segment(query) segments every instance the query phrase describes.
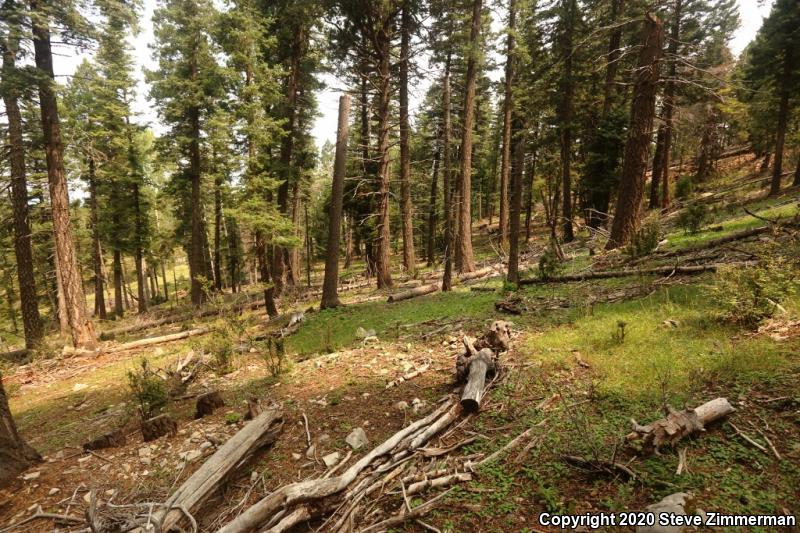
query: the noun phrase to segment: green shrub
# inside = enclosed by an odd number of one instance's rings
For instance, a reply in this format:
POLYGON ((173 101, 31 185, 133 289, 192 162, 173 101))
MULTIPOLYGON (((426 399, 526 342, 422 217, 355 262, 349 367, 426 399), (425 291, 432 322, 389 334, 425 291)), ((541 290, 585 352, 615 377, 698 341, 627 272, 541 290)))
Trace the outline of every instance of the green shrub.
POLYGON ((675 195, 677 199, 686 200, 694 191, 694 183, 692 177, 688 175, 684 175, 679 178, 676 183, 676 188, 675 195))
POLYGON ((285 351, 285 346, 284 339, 279 339, 270 337, 263 344, 261 351, 268 370, 273 378, 277 377, 286 370, 287 362, 285 351))
POLYGON ((551 241, 550 244, 543 254, 540 256, 538 266, 541 279, 552 279, 563 273, 564 266, 557 248, 557 244, 551 241))
POLYGON ((635 232, 625 250, 628 255, 632 257, 638 257, 649 254, 656 249, 661 238, 661 229, 659 219, 654 219, 647 222, 635 232))
POLYGON ((777 310, 781 309, 781 304, 796 291, 797 272, 797 259, 774 253, 767 253, 758 265, 751 267, 733 266, 721 268, 717 273, 714 284, 709 289, 711 298, 721 310, 720 318, 724 321, 734 323, 754 330, 764 320, 773 316, 777 310))
POLYGON ((232 369, 232 361, 234 353, 234 345, 231 339, 222 332, 213 332, 208 335, 202 340, 198 344, 199 349, 205 354, 211 355, 213 368, 221 374, 229 373, 232 369))
POLYGON ((152 370, 147 359, 141 359, 140 368, 128 371, 128 383, 134 397, 134 400, 138 407, 139 414, 143 421, 151 418, 161 412, 168 402, 169 396, 165 381, 152 370))
POLYGON ((706 205, 702 203, 695 203, 688 206, 680 215, 678 219, 678 224, 686 233, 693 234, 697 234, 706 222, 708 218, 708 209, 706 205))

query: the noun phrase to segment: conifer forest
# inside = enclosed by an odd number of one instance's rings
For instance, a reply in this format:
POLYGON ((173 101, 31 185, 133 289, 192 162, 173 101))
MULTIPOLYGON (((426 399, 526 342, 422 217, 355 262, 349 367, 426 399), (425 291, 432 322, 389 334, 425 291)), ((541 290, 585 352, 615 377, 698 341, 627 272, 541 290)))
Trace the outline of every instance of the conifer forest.
POLYGON ((0 533, 498 532, 621 531, 642 533, 795 531, 800 509, 800 1, 790 0, 0 0, 0 533))

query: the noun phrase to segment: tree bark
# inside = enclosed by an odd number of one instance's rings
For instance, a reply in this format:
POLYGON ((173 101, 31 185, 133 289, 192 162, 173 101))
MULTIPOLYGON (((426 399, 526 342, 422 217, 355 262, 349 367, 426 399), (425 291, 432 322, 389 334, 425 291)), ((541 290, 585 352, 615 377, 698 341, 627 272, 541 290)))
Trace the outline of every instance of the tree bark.
POLYGON ((606 249, 611 250, 627 244, 638 226, 642 200, 649 147, 651 139, 659 72, 659 63, 664 35, 662 24, 653 14, 646 13, 641 49, 638 60, 628 137, 626 142, 624 160, 620 185, 610 236, 606 249))
POLYGON ((563 225, 562 230, 564 242, 571 242, 574 238, 572 218, 571 154, 572 146, 572 126, 574 83, 573 76, 573 36, 577 7, 574 0, 568 0, 568 10, 561 51, 564 65, 564 71, 561 88, 562 98, 559 111, 560 131, 560 151, 563 195, 562 196, 562 204, 563 225))
POLYGON ((31 12, 35 14, 31 19, 36 68, 40 71, 39 90, 39 100, 47 166, 55 244, 63 290, 67 317, 71 332, 72 341, 75 347, 93 349, 96 344, 94 327, 86 313, 86 301, 79 269, 70 217, 68 191, 63 161, 63 151, 57 102, 54 86, 53 60, 48 23, 38 0, 31 0, 30 4, 31 12))
POLYGON ((793 186, 797 187, 800 186, 800 156, 799 154, 798 159, 797 166, 794 175, 793 186))
POLYGON ((114 250, 113 255, 114 287, 115 294, 114 296, 115 316, 121 319, 124 315, 124 305, 121 252, 118 250, 114 250))
POLYGON ((474 0, 471 25, 465 84, 464 115, 461 149, 461 171, 459 183, 460 196, 458 209, 459 219, 459 226, 457 254, 456 262, 460 268, 460 272, 470 272, 475 269, 471 233, 472 226, 471 213, 471 194, 473 130, 477 69, 477 54, 476 49, 479 45, 479 36, 481 20, 482 0, 474 0))
POLYGON ((506 46, 506 56, 504 92, 501 163, 499 213, 499 226, 501 238, 501 248, 505 249, 508 243, 509 207, 509 173, 511 153, 511 126, 513 102, 514 65, 515 43, 516 0, 509 0, 508 9, 508 32, 506 46))
POLYGON ((783 73, 784 85, 780 90, 780 99, 776 135, 774 159, 773 171, 769 195, 774 197, 780 193, 781 187, 782 170, 785 142, 786 132, 788 124, 789 112, 789 87, 785 86, 789 83, 791 72, 791 61, 790 57, 791 51, 787 51, 786 56, 783 62, 783 73))
POLYGON ((409 106, 408 85, 410 54, 410 37, 412 21, 412 15, 409 11, 412 2, 406 2, 403 6, 401 18, 400 81, 399 93, 400 165, 401 197, 402 232, 403 236, 403 254, 404 266, 408 275, 413 276, 416 270, 416 258, 413 233, 413 208, 411 198, 410 167, 409 116, 409 106))
POLYGON ((344 180, 346 171, 350 105, 350 96, 344 93, 340 98, 336 149, 335 156, 330 209, 329 214, 325 270, 320 309, 332 308, 341 305, 338 296, 338 281, 339 251, 343 198, 344 180))
POLYGON ((33 256, 31 240, 31 230, 28 215, 28 195, 25 160, 25 153, 21 114, 18 104, 19 92, 11 81, 16 67, 15 62, 17 50, 17 40, 9 35, 5 42, 1 43, 3 56, 2 77, 6 81, 3 97, 8 123, 8 135, 11 197, 14 225, 14 243, 21 308, 26 347, 33 348, 44 336, 43 326, 39 312, 33 266, 33 256))
POLYGON ((94 157, 89 157, 89 189, 90 215, 93 246, 92 247, 95 293, 95 300, 94 304, 95 314, 99 319, 106 319, 107 316, 104 293, 104 289, 103 260, 100 240, 98 208, 97 188, 94 157))
POLYGON ((214 211, 215 215, 214 224, 214 241, 213 264, 215 275, 215 287, 217 291, 221 291, 223 287, 222 258, 221 251, 222 221, 222 201, 221 194, 222 180, 220 176, 215 179, 214 198, 214 211))
POLYGON ((39 454, 24 441, 20 436, 10 411, 5 391, 2 382, 2 375, 0 375, 0 489, 8 484, 20 473, 27 469, 31 465, 42 460, 39 454))
MULTIPOLYGON (((286 250, 286 257, 287 271, 286 282, 289 287, 294 287, 300 284, 300 248, 297 246, 292 246, 286 250)), ((300 233, 300 224, 301 202, 300 182, 298 178, 293 184, 292 189, 292 224, 294 235, 299 241, 300 233)))
POLYGON ((520 238, 523 185, 523 175, 525 151, 525 136, 521 119, 516 118, 515 123, 513 160, 511 166, 511 198, 510 231, 508 266, 507 281, 517 284, 519 280, 519 261, 520 249, 519 242, 520 238))
POLYGON ((389 144, 390 117, 389 113, 391 78, 390 66, 391 52, 391 21, 387 20, 376 31, 375 50, 379 60, 378 71, 379 81, 378 108, 377 112, 378 120, 378 205, 376 274, 378 288, 391 288, 393 284, 390 266, 390 253, 391 241, 389 207, 389 165, 390 161, 389 144))
POLYGON ((451 58, 449 54, 446 61, 443 83, 443 149, 442 153, 443 163, 443 181, 445 237, 444 268, 442 286, 442 292, 450 291, 452 286, 452 272, 455 241, 453 227, 454 214, 453 209, 453 188, 451 182, 451 157, 450 152, 451 130, 451 99, 450 76, 451 58))
POLYGON ((662 163, 664 150, 665 132, 665 126, 662 124, 658 129, 656 140, 656 144, 651 175, 651 183, 649 203, 649 208, 654 209, 660 207, 659 196, 659 192, 661 180, 661 176, 663 172, 663 165, 662 163))
POLYGON ((190 166, 189 171, 191 186, 191 234, 190 255, 191 301, 195 306, 199 306, 207 299, 200 278, 205 278, 207 274, 204 249, 205 240, 202 217, 200 133, 200 111, 197 107, 193 107, 188 110, 191 127, 190 156, 190 166))
POLYGON ((665 83, 663 109, 665 130, 664 137, 661 178, 662 182, 662 191, 661 206, 663 210, 669 208, 671 202, 670 189, 670 162, 674 132, 674 118, 678 47, 680 42, 681 21, 683 4, 681 0, 675 0, 675 5, 670 33, 670 40, 668 51, 670 58, 670 64, 667 82, 665 83))
POLYGON ((428 223, 426 243, 426 258, 427 266, 431 266, 435 263, 436 249, 437 209, 436 203, 438 194, 437 191, 439 178, 438 176, 441 163, 441 128, 436 139, 436 148, 433 157, 433 166, 429 202, 428 223))

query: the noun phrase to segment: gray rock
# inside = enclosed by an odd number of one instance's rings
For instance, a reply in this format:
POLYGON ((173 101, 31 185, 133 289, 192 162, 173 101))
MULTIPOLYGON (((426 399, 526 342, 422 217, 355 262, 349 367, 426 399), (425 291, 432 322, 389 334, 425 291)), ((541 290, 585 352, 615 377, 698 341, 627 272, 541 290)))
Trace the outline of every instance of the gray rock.
POLYGON ((367 330, 362 327, 358 327, 360 328, 357 328, 356 333, 357 338, 361 339, 365 339, 371 337, 375 337, 377 332, 373 329, 371 329, 367 330))
POLYGON ((678 492, 667 496, 660 501, 646 507, 645 511, 654 513, 655 517, 655 525, 651 526, 640 526, 636 528, 636 533, 680 533, 684 528, 680 526, 663 525, 659 525, 659 517, 663 514, 671 514, 685 516, 688 514, 694 514, 694 500, 691 493, 678 492))
POLYGON ((306 457, 311 460, 314 460, 316 455, 316 447, 313 443, 311 446, 309 446, 306 452, 306 457))
POLYGON ((196 460, 200 458, 202 455, 202 451, 198 450, 191 450, 186 454, 185 459, 187 462, 191 462, 196 460))
POLYGON ((346 442, 352 449, 356 451, 369 444, 369 441, 365 432, 363 428, 359 427, 353 429, 350 433, 346 438, 346 442))
POLYGON ((404 401, 399 401, 394 404, 395 408, 401 411, 404 411, 408 409, 408 403, 404 401))
POLYGON ((338 463, 340 459, 340 452, 332 452, 322 458, 324 465, 329 468, 332 467, 338 463))

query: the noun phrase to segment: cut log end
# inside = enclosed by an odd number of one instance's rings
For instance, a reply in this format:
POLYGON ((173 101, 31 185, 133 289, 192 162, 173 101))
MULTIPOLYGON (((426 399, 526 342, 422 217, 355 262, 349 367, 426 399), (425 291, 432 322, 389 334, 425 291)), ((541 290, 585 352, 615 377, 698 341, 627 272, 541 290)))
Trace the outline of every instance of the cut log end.
POLYGON ((213 391, 201 395, 197 398, 196 407, 195 419, 199 419, 212 414, 217 409, 225 406, 224 401, 218 391, 213 391))
POLYGON ((169 416, 165 414, 160 415, 142 422, 141 429, 144 441, 147 442, 154 440, 166 435, 174 436, 177 432, 177 423, 169 416))

